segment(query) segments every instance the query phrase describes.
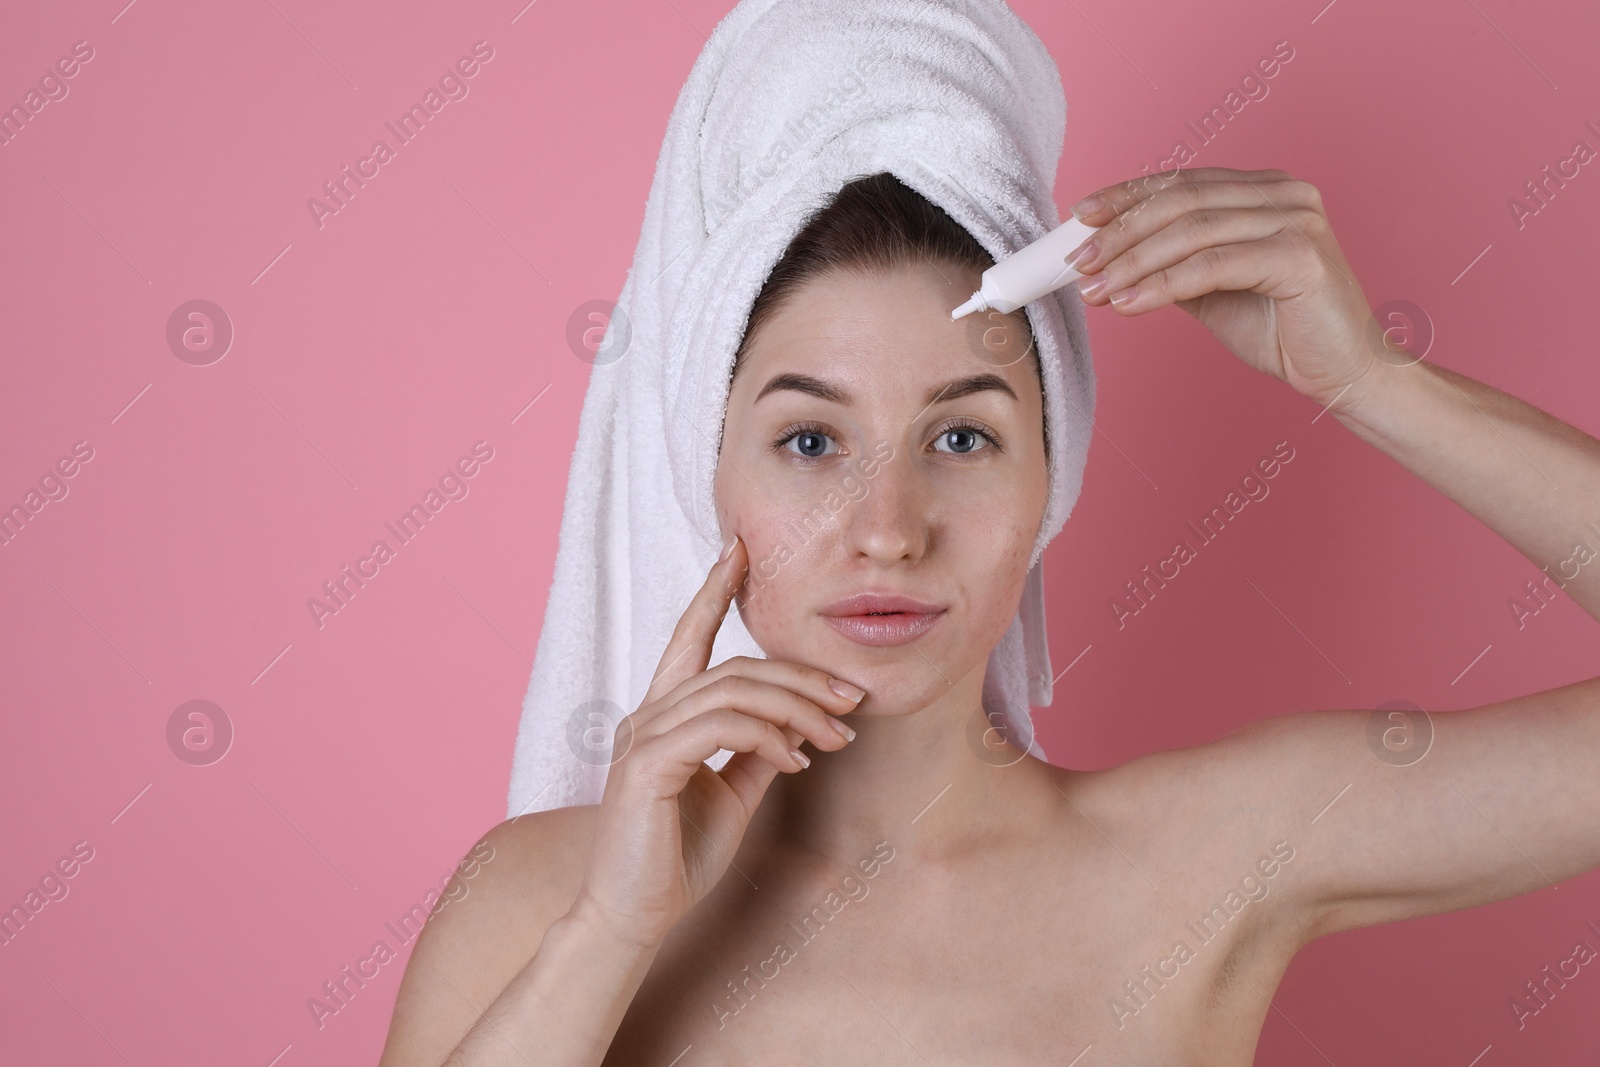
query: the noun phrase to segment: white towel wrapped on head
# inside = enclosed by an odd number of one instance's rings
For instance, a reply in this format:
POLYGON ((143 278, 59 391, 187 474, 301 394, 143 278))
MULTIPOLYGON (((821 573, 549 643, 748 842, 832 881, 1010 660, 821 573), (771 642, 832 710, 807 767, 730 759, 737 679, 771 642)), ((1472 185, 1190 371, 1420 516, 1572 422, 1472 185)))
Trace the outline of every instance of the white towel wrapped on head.
MULTIPOLYGON (((1042 236, 1061 221, 1051 194, 1065 129, 1065 102, 1056 66, 1038 37, 1000 0, 743 0, 717 25, 673 107, 651 187, 635 257, 589 381, 569 476, 554 575, 515 748, 507 815, 600 801, 607 771, 609 727, 642 702, 669 636, 721 550, 712 489, 732 365, 750 308, 774 264, 809 215, 852 178, 887 171, 949 213, 997 260, 1042 236)), ((1029 708, 1050 704, 1052 676, 1045 636, 1041 555, 1078 497, 1092 429, 1095 383, 1081 301, 1069 286, 1026 306, 1039 356, 1050 445, 1048 500, 1017 617, 989 658, 983 706, 1003 718, 1009 737, 1040 757, 1029 708)), ((764 656, 736 613, 730 610, 713 646, 712 664, 737 655, 764 656)), ((709 763, 718 770, 732 754, 723 749, 709 763)))

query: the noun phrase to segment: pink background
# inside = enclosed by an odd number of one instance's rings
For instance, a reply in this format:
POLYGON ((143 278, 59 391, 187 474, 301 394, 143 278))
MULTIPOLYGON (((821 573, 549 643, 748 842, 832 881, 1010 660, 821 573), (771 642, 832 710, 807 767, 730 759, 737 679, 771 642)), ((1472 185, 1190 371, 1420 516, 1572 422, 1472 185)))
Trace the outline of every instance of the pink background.
MULTIPOLYGON (((0 554, 5 745, 0 750, 0 906, 11 907, 80 840, 95 856, 0 954, 0 1058, 7 1062, 333 1064, 376 1060, 409 946, 319 1029, 306 1002, 378 940, 503 815, 511 749, 549 583, 568 462, 589 369, 564 340, 573 309, 622 289, 669 108, 727 0, 617 5, 202 3, 12 5, 0 43, 0 103, 15 103, 80 39, 95 56, 0 154, 4 254, 0 504, 14 505, 80 440, 94 455, 0 554), (480 39, 495 50, 455 100, 319 230, 305 204, 480 39), (494 449, 469 486, 320 630, 305 604, 480 440, 494 449), (195 698, 220 705, 236 732, 225 758, 206 767, 179 761, 165 735, 173 710, 195 698), (221 361, 194 367, 167 346, 168 317, 193 298, 220 304, 236 333, 221 361)), ((1277 382, 1249 370, 1175 308, 1131 320, 1090 309, 1100 388, 1098 429, 1078 510, 1048 553, 1053 658, 1068 671, 1037 721, 1055 762, 1088 769, 1211 738, 1269 714, 1409 699, 1431 709, 1463 708, 1573 682, 1600 672, 1595 623, 1566 597, 1517 628, 1507 604, 1539 571, 1472 517, 1277 382), (1260 501, 1122 630, 1107 604, 1279 441, 1297 451, 1260 501)), ((1600 176, 1587 166, 1519 229, 1507 202, 1600 125, 1599 15, 1591 5, 1459 4, 1283 3, 1063 5, 1030 0, 1016 6, 1059 59, 1070 109, 1057 203, 1154 168, 1280 39, 1296 53, 1194 162, 1283 169, 1314 182, 1371 303, 1406 299, 1424 308, 1438 335, 1429 358, 1517 394, 1591 433, 1600 432, 1593 324, 1600 176)), ((1262 1065, 1471 1063, 1592 1065, 1600 1033, 1600 974, 1589 968, 1520 1033, 1506 1002, 1600 920, 1600 874, 1509 902, 1315 942, 1288 971, 1260 1043, 1262 1065)))

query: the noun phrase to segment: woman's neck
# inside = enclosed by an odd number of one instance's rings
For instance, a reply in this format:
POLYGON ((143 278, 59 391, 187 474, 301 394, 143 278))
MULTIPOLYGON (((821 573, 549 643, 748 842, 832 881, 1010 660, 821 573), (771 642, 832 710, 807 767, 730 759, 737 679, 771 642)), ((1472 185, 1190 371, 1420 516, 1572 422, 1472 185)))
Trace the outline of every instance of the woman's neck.
POLYGON ((812 766, 796 773, 780 774, 769 787, 749 831, 763 847, 804 850, 847 863, 878 841, 907 847, 924 860, 956 862, 1000 844, 1021 826, 1038 826, 1037 818, 1062 799, 1053 785, 1049 765, 1025 754, 1026 739, 1002 739, 986 717, 980 700, 985 664, 981 664, 930 704, 912 713, 875 716, 867 705, 842 718, 857 731, 855 739, 836 752, 808 751, 812 766))

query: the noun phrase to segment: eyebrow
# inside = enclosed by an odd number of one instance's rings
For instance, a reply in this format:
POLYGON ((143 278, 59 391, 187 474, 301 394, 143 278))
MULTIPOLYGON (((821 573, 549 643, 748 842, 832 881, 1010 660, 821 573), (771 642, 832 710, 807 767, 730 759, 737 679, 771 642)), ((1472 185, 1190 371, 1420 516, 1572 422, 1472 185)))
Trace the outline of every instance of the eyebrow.
MULTIPOLYGON (((766 383, 756 397, 756 402, 770 393, 787 390, 814 396, 820 399, 848 406, 853 402, 851 395, 839 386, 809 375, 794 373, 780 373, 766 383)), ((1002 392, 1014 400, 1018 399, 1011 387, 998 375, 986 372, 946 382, 930 390, 925 398, 926 406, 957 399, 984 391, 1002 392)))

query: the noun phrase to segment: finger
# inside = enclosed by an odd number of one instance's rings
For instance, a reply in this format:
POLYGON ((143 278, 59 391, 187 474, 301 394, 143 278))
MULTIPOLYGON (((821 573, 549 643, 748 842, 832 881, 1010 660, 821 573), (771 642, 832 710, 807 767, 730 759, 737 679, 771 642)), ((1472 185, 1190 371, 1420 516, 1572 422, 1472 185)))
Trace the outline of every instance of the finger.
POLYGON ((827 672, 788 661, 736 656, 692 677, 661 697, 659 703, 664 707, 674 704, 701 688, 730 675, 739 675, 786 688, 810 700, 835 715, 843 715, 859 706, 865 691, 844 680, 832 677, 827 672))
POLYGON ((638 745, 629 755, 630 769, 626 779, 654 799, 669 799, 677 796, 702 764, 723 748, 738 753, 753 753, 776 771, 795 772, 804 769, 804 760, 795 758, 796 749, 778 726, 730 709, 720 709, 696 716, 673 729, 638 745))
POLYGON ((662 656, 644 701, 647 706, 685 680, 705 670, 709 660, 714 639, 732 600, 747 573, 748 556, 742 539, 736 536, 731 552, 711 567, 706 579, 680 618, 662 656))
POLYGON ((1306 209, 1296 209, 1290 214, 1256 208, 1203 208, 1184 213, 1165 226, 1112 257, 1096 255, 1106 263, 1079 284, 1079 292, 1086 303, 1099 304, 1125 288, 1138 284, 1154 272, 1180 263, 1205 248, 1264 239, 1291 227, 1302 233, 1316 228, 1322 217, 1306 209))
POLYGON ((1098 189, 1073 206, 1072 213, 1083 222, 1092 225, 1102 225, 1141 201, 1153 199, 1159 194, 1199 182, 1228 182, 1248 185, 1295 180, 1286 172, 1278 169, 1247 171, 1230 168, 1206 167, 1189 169, 1175 168, 1171 171, 1148 174, 1098 189))
MULTIPOLYGON (((1253 291, 1274 298, 1290 297, 1299 294, 1280 290, 1288 276, 1283 269, 1284 257, 1308 248, 1307 243, 1287 229, 1267 239, 1237 244, 1207 247, 1173 266, 1155 272, 1139 282, 1136 294, 1113 305, 1120 314, 1135 314, 1149 311, 1167 304, 1221 290, 1253 291), (1289 242, 1294 245, 1286 250, 1282 246, 1289 242)), ((1305 251, 1306 256, 1315 258, 1315 252, 1305 251)))
POLYGON ((663 709, 641 728, 640 736, 646 739, 671 731, 691 719, 722 709, 731 709, 778 726, 792 729, 823 751, 834 751, 845 746, 853 732, 821 706, 789 689, 740 674, 729 674, 695 690, 671 705, 662 700, 663 709))
POLYGON ((728 785, 746 811, 753 813, 757 808, 767 789, 779 773, 777 768, 753 753, 734 753, 718 773, 728 785))
POLYGON ((1071 263, 1080 274, 1092 274, 1127 250, 1187 214, 1228 209, 1257 209, 1281 218, 1290 211, 1320 208, 1320 198, 1310 184, 1291 180, 1283 182, 1214 181, 1187 180, 1148 195, 1137 195, 1126 198, 1114 213, 1109 207, 1095 214, 1106 216, 1096 232, 1068 255, 1069 263, 1078 250, 1093 247, 1087 259, 1071 263))
MULTIPOLYGON (((778 769, 755 754, 735 752, 719 772, 746 810, 753 813, 756 809, 770 784, 778 774, 778 769)), ((799 749, 805 738, 789 727, 781 727, 786 740, 792 749, 799 749)))

